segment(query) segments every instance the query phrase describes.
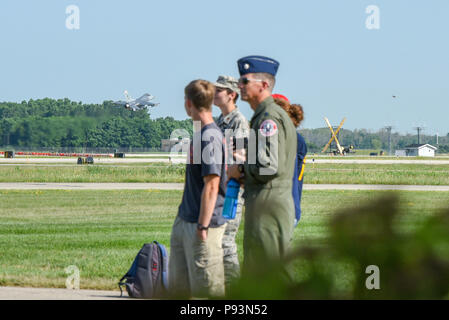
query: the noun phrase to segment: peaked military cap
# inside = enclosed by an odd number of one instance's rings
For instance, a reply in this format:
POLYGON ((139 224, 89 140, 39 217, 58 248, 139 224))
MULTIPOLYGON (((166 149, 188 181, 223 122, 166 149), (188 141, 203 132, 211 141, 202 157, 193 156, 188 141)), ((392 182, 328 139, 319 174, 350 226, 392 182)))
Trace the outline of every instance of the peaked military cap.
POLYGON ((251 56, 243 57, 237 61, 239 72, 241 76, 250 73, 268 73, 274 76, 276 75, 279 66, 279 62, 271 58, 260 56, 253 55, 251 56))

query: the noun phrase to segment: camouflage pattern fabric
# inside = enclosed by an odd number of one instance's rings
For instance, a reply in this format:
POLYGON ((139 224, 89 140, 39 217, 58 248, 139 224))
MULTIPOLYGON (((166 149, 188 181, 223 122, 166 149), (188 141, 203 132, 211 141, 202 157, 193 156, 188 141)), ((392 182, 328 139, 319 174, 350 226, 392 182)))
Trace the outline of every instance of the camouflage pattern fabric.
MULTIPOLYGON (((228 220, 223 239, 223 256, 225 279, 225 284, 228 289, 230 284, 230 283, 240 277, 240 266, 238 258, 237 247, 235 240, 240 224, 242 215, 242 210, 244 205, 244 201, 242 196, 243 192, 243 188, 241 188, 239 195, 236 217, 234 219, 228 220)), ((243 114, 237 108, 225 116, 221 114, 216 123, 225 134, 225 130, 233 130, 236 137, 239 138, 249 137, 249 125, 247 120, 243 114)))
POLYGON ((236 215, 234 219, 228 220, 223 237, 222 243, 223 253, 223 257, 225 280, 225 285, 227 289, 233 281, 237 280, 240 276, 240 266, 238 256, 237 247, 235 239, 240 225, 242 215, 242 211, 244 203, 242 196, 243 192, 243 188, 240 190, 237 208, 236 215))

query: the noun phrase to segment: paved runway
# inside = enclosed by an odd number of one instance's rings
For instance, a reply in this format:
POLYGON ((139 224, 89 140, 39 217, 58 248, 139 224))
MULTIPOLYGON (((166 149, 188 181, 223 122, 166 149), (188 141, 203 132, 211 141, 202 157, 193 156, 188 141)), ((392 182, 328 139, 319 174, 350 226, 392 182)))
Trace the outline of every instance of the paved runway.
POLYGON ((45 190, 49 190, 53 189, 60 190, 146 190, 150 189, 167 190, 183 190, 185 184, 181 183, 39 183, 15 183, 0 183, 0 189, 19 190, 30 190, 34 189, 45 190))
POLYGON ((111 291, 89 290, 74 290, 66 289, 44 288, 33 288, 11 287, 0 287, 0 300, 106 300, 129 299, 126 289, 120 298, 120 291, 111 291))
MULTIPOLYGON (((164 190, 184 190, 184 183, 0 183, 0 190, 33 190, 37 189, 42 190, 147 190, 151 189, 164 190)), ((411 191, 449 191, 449 186, 413 185, 374 185, 352 184, 304 184, 303 190, 388 190, 411 191)))

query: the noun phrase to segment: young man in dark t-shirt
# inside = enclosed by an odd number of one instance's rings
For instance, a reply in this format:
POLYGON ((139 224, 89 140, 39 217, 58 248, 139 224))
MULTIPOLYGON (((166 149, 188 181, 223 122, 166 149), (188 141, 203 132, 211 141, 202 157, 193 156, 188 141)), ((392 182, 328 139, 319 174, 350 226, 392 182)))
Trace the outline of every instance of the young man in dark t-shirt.
POLYGON ((214 122, 212 115, 212 104, 215 92, 215 88, 210 82, 202 80, 194 80, 185 89, 185 106, 187 114, 194 120, 194 133, 186 166, 185 185, 183 196, 173 227, 170 243, 169 276, 170 288, 172 294, 183 297, 188 296, 203 297, 224 295, 224 277, 222 239, 225 228, 225 220, 222 215, 226 184, 226 174, 224 138, 219 128, 214 122))

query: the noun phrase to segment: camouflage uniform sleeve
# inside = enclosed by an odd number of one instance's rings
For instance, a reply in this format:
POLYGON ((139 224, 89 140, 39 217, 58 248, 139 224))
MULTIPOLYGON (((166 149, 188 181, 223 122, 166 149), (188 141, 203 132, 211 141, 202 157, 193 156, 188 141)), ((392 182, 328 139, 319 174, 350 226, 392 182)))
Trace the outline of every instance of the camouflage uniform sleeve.
POLYGON ((245 117, 241 114, 237 117, 236 116, 235 123, 236 137, 239 138, 248 138, 249 136, 249 126, 248 122, 245 117))
POLYGON ((250 141, 247 152, 247 160, 244 165, 245 175, 250 175, 257 181, 261 183, 266 183, 276 177, 278 170, 279 139, 280 135, 279 129, 282 128, 279 119, 271 116, 266 116, 258 121, 258 122, 250 133, 250 141))
POLYGON ((244 138, 249 138, 249 131, 250 131, 248 122, 242 113, 237 113, 235 117, 232 120, 228 129, 224 129, 225 136, 228 143, 231 141, 231 137, 236 139, 236 148, 240 150, 245 148, 244 138))
POLYGON ((235 137, 240 139, 245 137, 248 138, 249 134, 249 125, 247 120, 244 116, 244 115, 239 112, 235 116, 232 120, 230 124, 229 133, 230 134, 235 137))

